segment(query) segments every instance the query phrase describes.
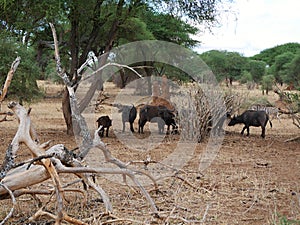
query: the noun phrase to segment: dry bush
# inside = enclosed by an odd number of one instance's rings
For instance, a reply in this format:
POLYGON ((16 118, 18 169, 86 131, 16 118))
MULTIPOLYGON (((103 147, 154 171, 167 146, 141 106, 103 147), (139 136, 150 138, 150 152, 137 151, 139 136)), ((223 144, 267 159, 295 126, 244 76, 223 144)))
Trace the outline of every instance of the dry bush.
POLYGON ((298 92, 283 91, 279 89, 277 86, 274 92, 279 95, 280 100, 283 104, 284 103, 286 109, 288 110, 287 113, 289 113, 293 121, 293 123, 296 127, 300 128, 300 96, 298 92))
POLYGON ((180 91, 172 98, 172 102, 176 105, 178 119, 181 130, 181 138, 184 140, 196 141, 200 142, 206 138, 211 131, 217 135, 223 133, 223 125, 230 113, 241 106, 245 99, 233 92, 226 92, 213 86, 193 83, 185 86, 184 91, 180 91))

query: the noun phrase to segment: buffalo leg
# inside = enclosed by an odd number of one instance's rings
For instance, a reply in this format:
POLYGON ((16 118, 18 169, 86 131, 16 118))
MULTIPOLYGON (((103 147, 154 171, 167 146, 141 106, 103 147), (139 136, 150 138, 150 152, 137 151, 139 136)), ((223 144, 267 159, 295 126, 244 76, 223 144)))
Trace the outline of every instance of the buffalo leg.
POLYGON ((109 127, 107 127, 106 130, 106 137, 108 137, 109 129, 109 127))
POLYGON ((262 132, 261 137, 264 138, 265 138, 265 127, 262 126, 262 132))
POLYGON ((131 132, 135 133, 133 132, 135 132, 133 127, 133 123, 130 122, 130 128, 131 132))
POLYGON ((247 128, 247 136, 249 136, 250 132, 249 133, 250 129, 248 125, 247 128))
POLYGON ((138 133, 141 133, 141 122, 139 118, 138 123, 138 133))
POLYGON ((244 131, 247 127, 248 126, 244 126, 241 132, 242 136, 244 133, 244 131))
POLYGON ((122 132, 125 132, 125 121, 122 121, 123 125, 122 132))
POLYGON ((140 133, 144 133, 143 130, 144 124, 145 126, 146 120, 145 122, 140 120, 139 118, 138 125, 139 123, 139 128, 138 132, 140 133))

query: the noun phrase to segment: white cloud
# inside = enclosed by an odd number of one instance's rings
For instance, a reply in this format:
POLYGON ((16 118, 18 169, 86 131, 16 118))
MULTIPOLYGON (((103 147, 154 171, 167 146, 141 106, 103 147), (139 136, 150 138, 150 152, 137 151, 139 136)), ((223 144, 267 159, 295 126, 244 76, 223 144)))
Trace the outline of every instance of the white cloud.
POLYGON ((299 24, 300 20, 299 8, 296 1, 292 0, 239 0, 232 4, 232 10, 234 13, 223 15, 220 28, 213 28, 213 35, 207 31, 203 34, 197 35, 197 39, 202 42, 201 46, 196 49, 200 52, 207 51, 213 49, 232 51, 239 52, 246 56, 251 56, 265 49, 290 42, 300 42, 300 28, 299 24))

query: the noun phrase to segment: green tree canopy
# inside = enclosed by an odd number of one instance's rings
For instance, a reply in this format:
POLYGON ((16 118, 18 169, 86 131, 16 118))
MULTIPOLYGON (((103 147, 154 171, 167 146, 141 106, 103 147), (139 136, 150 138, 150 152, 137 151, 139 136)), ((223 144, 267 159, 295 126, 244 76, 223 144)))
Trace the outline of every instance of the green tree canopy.
POLYGON ((270 75, 266 75, 262 76, 261 83, 263 92, 263 94, 265 89, 266 93, 267 95, 270 89, 271 91, 273 86, 273 85, 275 81, 275 77, 274 76, 269 74, 270 75))
POLYGON ((290 52, 295 54, 299 49, 300 51, 300 44, 298 43, 285 43, 287 44, 280 45, 270 48, 266 49, 262 51, 258 54, 250 58, 255 60, 264 61, 268 66, 272 66, 275 62, 275 58, 280 55, 287 52, 290 52))
POLYGON ((265 75, 266 71, 266 63, 262 61, 254 60, 250 60, 249 63, 249 70, 252 76, 254 82, 259 83, 264 75, 265 75))
POLYGON ((274 76, 276 80, 276 82, 281 83, 282 83, 284 79, 288 76, 290 68, 290 64, 293 59, 295 56, 295 54, 289 51, 275 57, 274 70, 274 76))
POLYGON ((222 1, 211 1, 207 0, 193 1, 188 1, 176 0, 171 3, 165 0, 137 1, 98 0, 84 1, 65 1, 51 0, 43 1, 17 0, 15 1, 1 1, 0 4, 0 26, 8 31, 20 40, 25 40, 25 43, 35 47, 37 54, 37 60, 40 67, 44 71, 53 54, 51 47, 52 34, 51 34, 48 23, 51 22, 55 24, 57 32, 59 36, 61 57, 66 69, 70 75, 76 74, 76 70, 86 59, 89 52, 92 51, 98 56, 114 46, 130 41, 150 39, 155 39, 169 41, 188 47, 194 47, 198 42, 191 38, 191 34, 195 34, 199 29, 189 24, 205 24, 212 27, 217 21, 218 15, 218 8, 222 1))
POLYGON ((18 42, 15 38, 9 38, 2 33, 0 36, 0 63, 0 80, 1 86, 5 82, 8 71, 10 70, 11 64, 17 56, 21 56, 21 62, 13 78, 12 82, 8 91, 8 97, 13 96, 17 96, 20 102, 25 101, 29 102, 41 95, 36 83, 36 80, 39 75, 40 71, 37 65, 34 60, 34 52, 32 48, 26 48, 23 44, 18 42))
POLYGON ((162 40, 175 43, 185 47, 190 48, 195 47, 199 42, 191 38, 191 35, 195 35, 198 31, 197 27, 192 26, 181 19, 171 14, 167 14, 155 12, 150 10, 143 10, 139 16, 141 17, 143 21, 147 24, 147 28, 153 35, 157 40, 162 40))
POLYGON ((283 76, 283 79, 285 83, 289 84, 291 83, 296 87, 300 88, 300 50, 293 59, 291 63, 290 62, 290 67, 289 74, 288 74, 285 76, 283 76))
POLYGON ((241 76, 242 75, 242 71, 247 67, 247 59, 236 52, 231 52, 223 51, 211 50, 200 55, 201 57, 204 61, 211 69, 214 73, 218 80, 220 81, 224 79, 229 79, 230 81, 234 80, 238 80, 241 76))
POLYGON ((243 84, 253 81, 253 77, 252 77, 251 73, 245 70, 242 72, 242 75, 240 79, 240 82, 243 84))
POLYGON ((228 67, 227 69, 228 64, 227 63, 226 52, 222 51, 215 50, 211 50, 200 55, 204 62, 210 67, 212 71, 215 75, 218 81, 219 80, 220 81, 224 79, 228 74, 228 67))

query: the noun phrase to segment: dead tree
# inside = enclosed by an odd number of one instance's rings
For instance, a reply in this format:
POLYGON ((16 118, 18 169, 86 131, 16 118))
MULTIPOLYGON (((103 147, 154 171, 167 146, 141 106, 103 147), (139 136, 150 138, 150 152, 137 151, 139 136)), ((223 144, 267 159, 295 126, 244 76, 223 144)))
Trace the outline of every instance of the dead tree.
POLYGON ((59 75, 65 83, 70 97, 70 104, 72 111, 72 115, 76 120, 82 139, 80 151, 76 158, 73 153, 60 144, 49 147, 50 143, 40 143, 36 132, 31 121, 30 116, 31 109, 26 110, 23 106, 15 102, 8 103, 8 106, 14 113, 18 119, 19 123, 18 131, 7 149, 5 158, 0 169, 0 177, 1 181, 0 190, 0 199, 10 198, 14 200, 15 198, 25 194, 47 194, 50 196, 54 195, 56 198, 55 205, 56 212, 49 212, 44 210, 47 203, 31 216, 29 220, 34 221, 40 216, 45 216, 54 220, 57 225, 64 221, 74 224, 87 224, 77 219, 70 217, 64 210, 66 202, 65 203, 64 194, 67 189, 63 187, 60 176, 61 173, 74 174, 81 178, 87 188, 86 190, 80 190, 82 193, 90 189, 99 194, 103 201, 107 213, 113 213, 113 208, 109 197, 103 189, 92 181, 91 174, 118 174, 123 177, 124 183, 129 177, 148 202, 154 215, 158 215, 156 205, 147 191, 140 183, 136 176, 138 173, 148 177, 153 183, 153 187, 158 188, 155 179, 149 174, 128 168, 129 165, 112 156, 109 150, 101 140, 97 134, 100 128, 95 131, 93 140, 90 134, 86 123, 79 109, 73 88, 67 76, 63 71, 61 67, 57 43, 55 29, 51 23, 55 46, 55 57, 57 65, 57 71, 59 75), (106 162, 116 165, 116 168, 96 168, 83 166, 82 161, 88 153, 91 148, 98 148, 103 154, 106 162), (17 166, 14 160, 19 150, 20 143, 24 143, 28 148, 32 154, 32 159, 17 166), (44 190, 29 190, 25 188, 35 184, 39 184, 49 179, 53 184, 54 190, 42 188, 44 190))
POLYGON ((7 75, 7 77, 2 90, 0 94, 0 104, 2 103, 5 98, 6 95, 9 87, 11 83, 13 76, 20 62, 21 58, 19 57, 17 57, 14 62, 13 62, 9 71, 7 75))
MULTIPOLYGON (((7 75, 6 80, 3 86, 3 88, 0 92, 0 109, 1 111, 1 106, 7 94, 9 86, 10 86, 13 76, 20 62, 21 58, 19 57, 17 57, 12 64, 10 69, 7 75)), ((7 121, 7 116, 13 115, 11 113, 3 112, 0 113, 1 115, 5 115, 4 118, 1 119, 0 122, 7 121)))

